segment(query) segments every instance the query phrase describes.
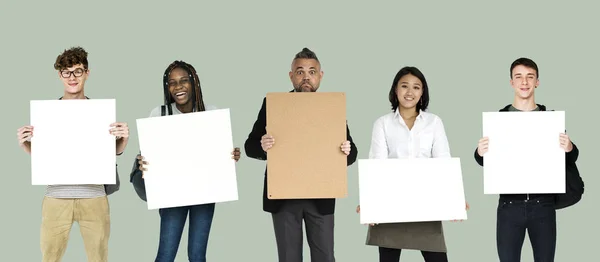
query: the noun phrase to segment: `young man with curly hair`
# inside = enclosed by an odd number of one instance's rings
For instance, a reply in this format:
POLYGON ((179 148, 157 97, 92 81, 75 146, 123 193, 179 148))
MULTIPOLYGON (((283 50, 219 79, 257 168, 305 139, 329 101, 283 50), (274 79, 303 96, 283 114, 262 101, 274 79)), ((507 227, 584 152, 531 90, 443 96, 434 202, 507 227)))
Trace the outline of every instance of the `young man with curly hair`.
MULTIPOLYGON (((43 262, 56 262, 61 261, 67 246, 73 222, 78 222, 85 247, 88 261, 103 262, 108 261, 108 242, 110 231, 110 214, 107 193, 104 185, 48 185, 42 204, 42 218, 40 240, 43 262)), ((84 93, 84 86, 90 72, 88 66, 87 53, 82 47, 73 47, 65 51, 57 57, 54 67, 63 83, 64 87, 64 95, 59 99, 88 99, 84 93)), ((113 123, 110 127, 110 133, 116 137, 116 155, 122 154, 128 144, 129 130, 126 123, 113 123)), ((21 148, 31 155, 31 138, 34 133, 34 126, 24 126, 19 129, 17 135, 21 148)))

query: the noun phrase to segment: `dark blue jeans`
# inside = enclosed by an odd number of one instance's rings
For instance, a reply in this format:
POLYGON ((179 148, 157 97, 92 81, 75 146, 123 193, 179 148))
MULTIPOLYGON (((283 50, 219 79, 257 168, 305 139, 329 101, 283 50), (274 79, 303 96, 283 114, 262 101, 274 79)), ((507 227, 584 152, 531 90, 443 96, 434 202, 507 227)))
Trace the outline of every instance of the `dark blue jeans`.
POLYGON ((159 213, 161 217, 160 238, 158 253, 155 262, 172 262, 175 260, 182 234, 188 214, 190 218, 189 226, 188 247, 188 257, 190 262, 206 262, 206 252, 210 230, 214 213, 215 204, 198 205, 160 209, 159 213))
POLYGON ((519 262, 526 232, 527 232, 532 248, 535 262, 553 262, 555 254, 557 233, 556 226, 556 213, 553 200, 552 198, 540 198, 525 200, 510 200, 501 198, 497 210, 497 248, 500 262, 519 262))

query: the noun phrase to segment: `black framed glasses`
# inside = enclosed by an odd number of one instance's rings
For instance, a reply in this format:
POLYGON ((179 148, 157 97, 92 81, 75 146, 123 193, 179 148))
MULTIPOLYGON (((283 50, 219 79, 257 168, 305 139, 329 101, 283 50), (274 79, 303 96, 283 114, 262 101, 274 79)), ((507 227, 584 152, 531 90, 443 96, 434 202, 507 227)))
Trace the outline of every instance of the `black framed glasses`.
POLYGON ((86 70, 81 68, 78 68, 73 71, 65 70, 61 71, 61 76, 64 78, 68 78, 72 75, 74 75, 76 77, 81 77, 86 70))
POLYGON ((190 84, 190 79, 186 77, 183 77, 185 78, 181 78, 179 81, 173 80, 169 80, 168 82, 168 86, 171 87, 178 87, 176 86, 190 84))

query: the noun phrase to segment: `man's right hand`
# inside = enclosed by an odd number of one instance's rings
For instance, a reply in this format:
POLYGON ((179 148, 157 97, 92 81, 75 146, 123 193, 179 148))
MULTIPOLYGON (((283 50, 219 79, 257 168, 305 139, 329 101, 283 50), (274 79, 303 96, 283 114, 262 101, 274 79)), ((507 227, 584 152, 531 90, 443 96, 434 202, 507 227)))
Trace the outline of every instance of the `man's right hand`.
POLYGON ((477 151, 479 155, 479 156, 483 156, 488 150, 489 139, 488 137, 484 137, 479 140, 477 151))
POLYGON ((33 126, 24 126, 20 128, 19 128, 17 133, 17 137, 19 142, 20 147, 23 148, 24 152, 31 153, 31 142, 30 142, 33 135, 33 126))
POLYGON ((267 134, 265 134, 261 139, 261 146, 264 152, 265 150, 265 152, 269 149, 274 145, 274 139, 271 135, 267 134))
POLYGON ((147 171, 147 168, 144 167, 148 165, 148 162, 146 161, 144 161, 144 157, 140 155, 137 156, 139 166, 138 170, 142 171, 142 178, 144 178, 144 171, 147 171))

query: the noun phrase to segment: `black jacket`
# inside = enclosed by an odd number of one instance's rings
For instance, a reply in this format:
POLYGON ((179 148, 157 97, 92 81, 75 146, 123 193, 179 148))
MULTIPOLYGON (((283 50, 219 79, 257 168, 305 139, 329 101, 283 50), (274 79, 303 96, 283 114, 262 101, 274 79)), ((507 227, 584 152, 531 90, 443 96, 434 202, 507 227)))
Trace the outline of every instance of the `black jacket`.
MULTIPOLYGON (((244 144, 245 152, 248 157, 260 160, 267 160, 267 155, 261 146, 261 137, 266 134, 266 96, 263 100, 262 105, 257 118, 253 126, 253 128, 244 144)), ((270 213, 277 213, 282 205, 286 200, 279 200, 268 199, 267 194, 267 170, 265 169, 264 177, 263 196, 263 210, 270 213)), ((335 210, 335 199, 312 199, 315 203, 320 214, 324 215, 333 214, 335 210)), ((352 139, 348 126, 346 126, 347 130, 347 140, 350 141, 351 147, 350 153, 347 157, 347 165, 350 166, 356 161, 358 153, 357 148, 352 139)))
MULTIPOLYGON (((500 198, 509 200, 510 199, 514 199, 539 198, 555 198, 554 194, 500 194, 500 198)), ((573 148, 571 152, 565 153, 566 161, 566 166, 574 165, 578 157, 579 153, 577 146, 572 141, 573 148)), ((477 146, 474 153, 474 157, 476 161, 480 166, 484 166, 484 157, 480 156, 477 151, 477 146)), ((510 104, 499 110, 499 112, 508 112, 511 105, 510 104)), ((541 112, 542 111, 546 111, 546 105, 537 104, 541 112)))

